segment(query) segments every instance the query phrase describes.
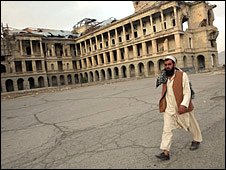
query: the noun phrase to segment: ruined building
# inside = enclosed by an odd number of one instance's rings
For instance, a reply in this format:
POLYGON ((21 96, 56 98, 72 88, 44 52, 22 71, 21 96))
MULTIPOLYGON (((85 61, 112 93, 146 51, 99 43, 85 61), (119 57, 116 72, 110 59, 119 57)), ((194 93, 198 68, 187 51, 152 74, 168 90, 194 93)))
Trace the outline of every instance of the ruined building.
POLYGON ((130 78, 149 77, 158 75, 163 68, 163 58, 167 55, 174 55, 177 59, 177 66, 188 72, 194 73, 206 71, 210 71, 218 67, 218 54, 216 40, 218 34, 218 30, 213 24, 214 18, 213 9, 217 5, 211 5, 204 1, 189 2, 181 1, 133 1, 135 12, 131 15, 120 20, 114 18, 110 18, 102 22, 87 18, 83 19, 74 26, 72 31, 53 30, 38 28, 28 28, 21 30, 13 29, 7 26, 2 25, 1 36, 1 93, 37 88, 70 85, 74 85, 82 83, 96 83, 104 81, 110 81, 128 79, 130 78))

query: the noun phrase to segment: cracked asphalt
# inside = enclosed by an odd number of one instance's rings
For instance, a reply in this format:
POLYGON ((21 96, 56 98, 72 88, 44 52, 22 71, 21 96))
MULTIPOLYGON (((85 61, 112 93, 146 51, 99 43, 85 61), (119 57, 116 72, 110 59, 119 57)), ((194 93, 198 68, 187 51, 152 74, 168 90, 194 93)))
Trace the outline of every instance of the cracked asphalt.
POLYGON ((225 169, 225 72, 219 74, 211 72, 188 75, 191 81, 196 94, 193 101, 195 108, 195 115, 199 123, 203 136, 203 141, 197 151, 190 151, 189 147, 192 139, 189 133, 181 129, 174 130, 173 143, 171 149, 171 160, 162 162, 154 156, 160 152, 159 148, 161 140, 163 121, 162 115, 158 110, 158 102, 161 92, 161 87, 155 88, 156 77, 143 79, 133 80, 115 83, 84 87, 51 93, 41 93, 37 95, 30 95, 1 101, 1 169, 19 169, 23 168, 28 169, 85 169, 89 168, 96 169, 116 169, 120 168, 125 169, 172 169, 225 169))

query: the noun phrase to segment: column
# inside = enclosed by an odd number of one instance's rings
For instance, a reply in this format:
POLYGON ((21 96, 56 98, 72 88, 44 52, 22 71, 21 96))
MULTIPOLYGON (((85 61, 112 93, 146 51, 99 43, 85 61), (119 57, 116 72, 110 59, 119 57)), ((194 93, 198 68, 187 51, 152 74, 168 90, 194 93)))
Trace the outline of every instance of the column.
MULTIPOLYGON (((46 75, 44 78, 44 87, 48 87, 48 80, 46 75)), ((50 79, 49 82, 51 82, 50 79)))
POLYGON ((141 31, 140 29, 141 34, 139 34, 143 36, 143 26, 142 19, 138 20, 140 21, 140 25, 141 31))
POLYGON ((102 65, 100 64, 102 63, 100 59, 100 55, 98 53, 97 55, 98 65, 102 65))
POLYGON ((114 62, 114 58, 113 51, 110 51, 110 63, 113 63, 114 62))
POLYGON ((66 50, 65 45, 66 44, 62 44, 63 48, 63 57, 67 56, 65 54, 65 48, 66 50))
POLYGON ((92 62, 92 65, 95 66, 96 66, 95 60, 93 55, 91 58, 92 62))
POLYGON ((168 38, 165 38, 164 43, 164 51, 167 52, 168 52, 168 38))
POLYGON ((157 52, 157 44, 156 39, 153 39, 152 42, 152 50, 153 54, 156 54, 157 52))
POLYGON ((130 22, 131 28, 131 39, 134 39, 134 29, 133 24, 134 23, 130 22))
POLYGON ((104 37, 102 32, 101 36, 102 40, 102 48, 106 47, 104 41, 104 37))
POLYGON ((45 68, 45 61, 43 61, 45 60, 41 61, 42 65, 42 71, 47 71, 45 68))
POLYGON ((110 31, 108 31, 108 46, 110 47, 112 43, 111 44, 111 40, 110 31))
POLYGON ((68 80, 67 76, 64 76, 65 81, 65 85, 68 85, 68 80))
POLYGON ((90 62, 89 57, 85 58, 87 59, 87 67, 90 68, 91 67, 91 63, 90 62))
POLYGON ((20 61, 22 62, 22 72, 25 73, 26 71, 26 65, 25 60, 20 61))
POLYGON ((124 25, 122 26, 123 30, 122 41, 125 42, 126 40, 126 36, 125 29, 124 25))
POLYGON ((42 41, 40 41, 40 53, 42 57, 43 55, 43 50, 42 45, 42 41))
POLYGON ((34 88, 39 87, 38 79, 35 77, 34 78, 34 88))
POLYGON ((30 40, 30 45, 31 51, 31 55, 34 55, 33 50, 32 40, 30 40))
POLYGON ((156 62, 158 61, 154 62, 154 73, 156 77, 158 75, 160 70, 159 69, 158 62, 156 62))
POLYGON ((119 79, 123 78, 122 77, 122 69, 120 67, 119 72, 119 79))
POLYGON ((137 58, 138 57, 137 52, 137 45, 135 45, 137 44, 133 45, 133 58, 137 58))
POLYGON ((95 38, 97 51, 99 49, 99 45, 98 40, 96 35, 95 38))
POLYGON ((146 56, 147 54, 147 47, 146 42, 142 42, 142 56, 146 56))
POLYGON ((23 55, 23 51, 22 44, 22 40, 19 40, 20 46, 20 53, 22 57, 23 55))
POLYGON ((24 89, 26 90, 30 89, 30 84, 28 80, 29 79, 24 79, 24 89))
POLYGON ((148 77, 148 72, 147 63, 145 61, 144 68, 144 77, 148 77))
POLYGON ((76 61, 77 68, 78 70, 81 69, 79 62, 80 61, 76 61))
POLYGON ((130 73, 129 66, 126 70, 127 79, 128 78, 130 78, 130 73))
POLYGON ((139 69, 137 63, 135 66, 135 77, 139 77, 140 76, 139 73, 139 69))
POLYGON ((121 53, 119 47, 117 50, 117 55, 118 61, 121 61, 121 53))
POLYGON ((161 9, 161 27, 162 29, 161 30, 165 29, 164 28, 164 20, 163 11, 161 9))
POLYGON ((32 60, 32 68, 33 72, 37 72, 36 68, 36 64, 35 60, 32 60))
POLYGON ((175 43, 176 49, 181 48, 180 35, 179 33, 175 34, 174 35, 175 39, 175 43))
POLYGON ((117 46, 118 42, 118 36, 117 27, 115 30, 115 43, 117 46))
POLYGON ((2 91, 3 93, 6 92, 5 80, 2 80, 1 78, 1 83, 2 87, 1 85, 2 91))
POLYGON ((180 24, 179 23, 177 14, 177 10, 175 6, 173 7, 174 13, 174 15, 176 27, 179 27, 180 24))
POLYGON ((106 52, 103 52, 104 64, 108 63, 107 62, 107 57, 106 52))
POLYGON ((75 84, 75 77, 72 73, 72 84, 75 84))
POLYGON ((52 56, 56 56, 55 49, 55 45, 53 43, 51 46, 52 56))
POLYGON ((15 66, 15 62, 14 61, 10 62, 10 64, 12 69, 12 73, 15 73, 16 71, 15 66))
POLYGON ((80 49, 80 55, 84 54, 83 53, 82 46, 81 42, 79 43, 80 49))
POLYGON ((126 47, 128 46, 124 47, 125 55, 125 60, 128 60, 128 56, 129 58, 128 53, 128 47, 126 47))
POLYGON ((93 52, 94 50, 92 42, 92 38, 88 39, 90 40, 90 44, 91 50, 90 52, 93 52))
POLYGON ((150 30, 152 34, 153 32, 153 27, 152 14, 150 17, 150 30))
POLYGON ((61 86, 60 76, 58 74, 57 77, 57 86, 61 86))
MULTIPOLYGON (((18 88, 17 81, 13 81, 13 85, 14 91, 18 91, 18 88)), ((24 86, 24 85, 23 84, 23 86, 24 86)))

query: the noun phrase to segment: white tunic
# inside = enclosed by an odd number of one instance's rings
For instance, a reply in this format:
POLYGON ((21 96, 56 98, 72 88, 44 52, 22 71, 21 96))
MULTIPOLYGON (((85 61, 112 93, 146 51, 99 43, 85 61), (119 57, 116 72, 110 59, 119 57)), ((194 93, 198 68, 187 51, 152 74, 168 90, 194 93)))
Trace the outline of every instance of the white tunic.
MULTIPOLYGON (((178 114, 178 108, 176 100, 174 95, 173 88, 173 82, 175 77, 175 73, 171 78, 168 79, 167 83, 166 102, 167 104, 165 112, 167 114, 174 116, 176 121, 174 125, 175 126, 173 129, 178 127, 182 128, 182 127, 186 130, 188 130, 189 124, 189 112, 181 114, 178 114)), ((183 90, 183 99, 181 103, 181 105, 183 105, 186 107, 188 107, 190 102, 191 94, 191 93, 188 76, 187 75, 184 71, 183 74, 182 82, 183 90)))

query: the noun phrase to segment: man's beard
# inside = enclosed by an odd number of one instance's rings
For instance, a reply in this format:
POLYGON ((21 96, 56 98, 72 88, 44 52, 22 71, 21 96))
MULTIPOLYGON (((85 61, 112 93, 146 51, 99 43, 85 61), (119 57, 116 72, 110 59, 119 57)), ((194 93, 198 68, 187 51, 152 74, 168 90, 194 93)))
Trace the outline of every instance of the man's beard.
POLYGON ((173 76, 175 68, 174 66, 173 68, 169 70, 165 69, 167 77, 168 76, 173 76))

